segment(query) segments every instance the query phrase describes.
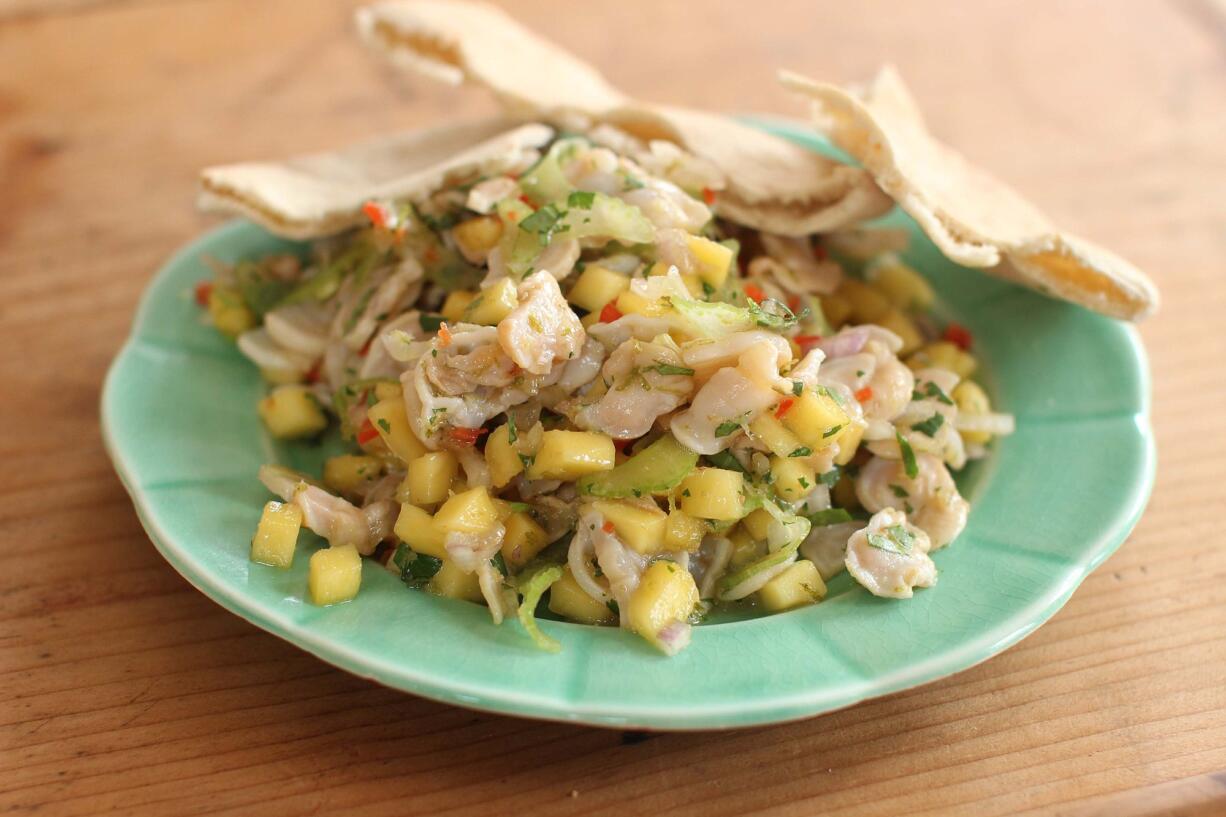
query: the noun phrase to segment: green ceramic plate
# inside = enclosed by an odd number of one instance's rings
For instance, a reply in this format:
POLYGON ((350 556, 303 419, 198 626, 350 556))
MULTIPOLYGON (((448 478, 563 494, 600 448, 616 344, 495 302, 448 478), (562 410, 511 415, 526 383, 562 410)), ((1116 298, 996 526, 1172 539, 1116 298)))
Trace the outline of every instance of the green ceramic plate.
MULTIPOLYGON (((254 476, 260 463, 274 460, 310 468, 323 456, 319 448, 277 445, 264 434, 253 407, 263 388, 255 371, 232 346, 203 323, 190 295, 194 282, 207 276, 202 254, 231 261, 288 246, 247 223, 227 225, 186 247, 159 272, 145 295, 130 338, 109 372, 102 401, 103 428, 112 459, 152 540, 167 560, 195 586, 232 612, 343 669, 396 688, 450 703, 503 713, 607 726, 676 729, 739 727, 811 716, 940 678, 983 661, 1022 639, 1059 610, 1079 583, 1120 544, 1138 519, 1151 489, 1155 458, 1148 417, 1148 373, 1138 335, 1127 326, 952 265, 903 216, 888 219, 915 232, 909 259, 935 282, 947 314, 971 328, 997 405, 1016 414, 1018 430, 959 479, 973 507, 968 527, 954 545, 936 555, 940 584, 906 601, 880 600, 840 576, 822 604, 775 616, 709 623, 697 629, 690 648, 670 660, 626 632, 547 621, 542 625, 565 646, 559 655, 536 651, 515 621, 494 628, 484 608, 408 590, 378 565, 365 565, 361 595, 349 604, 321 610, 304 600, 308 555, 320 542, 312 537, 287 573, 247 561, 249 540, 267 495, 254 476)), ((760 123, 820 151, 828 149, 798 126, 760 123)))

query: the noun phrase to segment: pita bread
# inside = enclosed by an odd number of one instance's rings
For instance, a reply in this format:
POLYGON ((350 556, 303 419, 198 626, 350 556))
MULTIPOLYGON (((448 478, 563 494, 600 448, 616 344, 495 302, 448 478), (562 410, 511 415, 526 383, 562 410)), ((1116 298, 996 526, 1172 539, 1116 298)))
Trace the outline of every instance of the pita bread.
POLYGON ((253 162, 208 168, 202 173, 199 206, 206 211, 245 216, 278 235, 296 240, 331 235, 366 222, 361 206, 371 198, 392 198, 419 201, 447 185, 481 174, 496 174, 522 165, 553 138, 553 129, 537 124, 516 126, 501 118, 447 125, 370 141, 338 152, 308 155, 277 162, 253 162))
POLYGON ((781 234, 804 235, 847 227, 886 212, 893 205, 864 170, 843 165, 783 139, 718 115, 632 100, 613 88, 596 70, 568 52, 530 32, 497 8, 485 4, 424 0, 392 0, 360 9, 356 16, 359 33, 372 50, 390 62, 451 84, 471 83, 490 90, 512 115, 549 122, 570 129, 587 129, 606 122, 641 138, 667 140, 716 166, 728 180, 714 206, 716 213, 747 226, 781 234))
POLYGON ((894 69, 887 67, 864 90, 853 92, 785 72, 780 79, 788 87, 812 99, 816 127, 863 164, 882 187, 914 219, 948 258, 966 266, 983 268, 999 276, 1116 318, 1137 320, 1153 312, 1159 301, 1158 291, 1145 274, 1117 256, 1085 240, 1059 231, 1040 211, 1007 186, 977 168, 929 134, 914 100, 894 69))

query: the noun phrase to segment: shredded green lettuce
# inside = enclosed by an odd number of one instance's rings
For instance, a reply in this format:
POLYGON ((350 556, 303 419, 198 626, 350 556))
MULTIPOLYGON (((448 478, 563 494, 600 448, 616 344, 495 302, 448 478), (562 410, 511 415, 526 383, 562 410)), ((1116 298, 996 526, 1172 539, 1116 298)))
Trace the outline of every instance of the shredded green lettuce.
POLYGON ((581 494, 610 498, 623 497, 640 497, 670 490, 691 473, 697 463, 698 455, 666 434, 612 469, 582 477, 577 484, 581 494))
POLYGON ((538 648, 555 653, 561 650, 561 643, 541 631, 535 619, 536 609, 545 591, 563 576, 563 569, 561 565, 542 566, 541 568, 529 574, 521 575, 518 582, 518 589, 523 597, 517 613, 520 623, 538 648))
POLYGON ((751 301, 744 307, 722 302, 706 302, 669 295, 666 300, 677 319, 680 328, 697 337, 712 339, 720 339, 732 334, 759 328, 763 328, 778 332, 794 326, 797 320, 794 314, 784 305, 768 299, 760 305, 751 301))

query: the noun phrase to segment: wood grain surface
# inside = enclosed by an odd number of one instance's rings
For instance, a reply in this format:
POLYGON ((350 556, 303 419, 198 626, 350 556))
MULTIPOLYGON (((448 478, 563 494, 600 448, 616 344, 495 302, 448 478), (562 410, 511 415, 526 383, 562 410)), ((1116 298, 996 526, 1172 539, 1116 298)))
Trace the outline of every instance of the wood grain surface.
POLYGON ((1226 457, 1226 18, 1216 2, 726 2, 514 3, 517 16, 588 56, 629 92, 723 111, 803 112, 770 78, 780 65, 842 82, 867 76, 881 61, 895 61, 922 101, 935 131, 1042 203, 1059 220, 1150 270, 1164 292, 1163 310, 1140 328, 1152 358, 1159 469, 1153 501, 1135 533, 1049 624, 1003 655, 945 681, 805 722, 729 733, 646 736, 486 716, 425 701, 346 676, 229 614, 189 587, 154 551, 102 449, 97 414, 101 378, 126 334, 140 292, 170 251, 209 225, 192 207, 196 169, 210 163, 335 146, 363 136, 491 110, 482 95, 396 80, 365 57, 350 32, 350 6, 325 0, 0 1, 0 462, 0 812, 66 815, 127 814, 731 814, 1206 815, 1226 813, 1226 457))

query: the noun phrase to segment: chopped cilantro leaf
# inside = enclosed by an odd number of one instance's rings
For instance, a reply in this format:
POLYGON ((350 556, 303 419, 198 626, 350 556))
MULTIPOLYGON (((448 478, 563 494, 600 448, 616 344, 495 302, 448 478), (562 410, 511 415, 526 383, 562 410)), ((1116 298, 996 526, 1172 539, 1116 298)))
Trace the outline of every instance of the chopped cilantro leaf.
POLYGON ((799 381, 792 381, 792 394, 795 396, 800 396, 803 392, 804 386, 803 382, 799 381))
POLYGON ((819 475, 818 480, 824 485, 829 488, 833 488, 835 484, 839 481, 840 475, 840 468, 836 466, 830 470, 819 475))
POLYGON ((918 475, 918 465, 914 451, 910 443, 901 433, 896 430, 896 439, 898 443, 907 476, 911 479, 915 479, 918 475))
POLYGON ((663 375, 680 375, 691 376, 695 374, 694 369, 661 362, 657 362, 657 364, 647 368, 663 375))
POLYGON ((594 201, 595 193, 586 191, 574 191, 569 194, 567 201, 567 206, 571 208, 592 208, 594 201))
POLYGON ((899 498, 909 497, 909 493, 906 489, 899 485, 895 484, 891 484, 888 486, 895 496, 899 498))
POLYGON ((937 412, 927 419, 921 422, 913 424, 911 428, 924 434, 929 437, 933 437, 943 424, 945 419, 943 414, 937 412))
POLYGON ((793 458, 810 456, 812 452, 810 448, 802 446, 793 450, 788 456, 789 458, 793 458))
POLYGON ((714 436, 718 438, 727 436, 735 432, 741 428, 740 422, 735 420, 730 420, 722 423, 715 428, 714 436))
POLYGON ((823 439, 831 437, 837 434, 841 431, 844 426, 840 424, 841 425, 836 425, 826 430, 823 434, 823 439))
POLYGON ((818 527, 831 525, 851 521, 852 517, 850 513, 845 509, 841 508, 829 508, 815 513, 807 517, 813 526, 818 527))
POLYGON ((379 418, 377 421, 377 425, 386 433, 391 434, 391 427, 390 423, 387 419, 383 418, 379 418))
POLYGON ((912 397, 913 400, 921 400, 927 398, 937 399, 937 401, 947 405, 954 405, 953 400, 935 383, 930 381, 924 384, 924 390, 913 390, 912 397))
POLYGON ((508 443, 515 443, 518 439, 517 429, 514 417, 509 414, 507 415, 508 443))

